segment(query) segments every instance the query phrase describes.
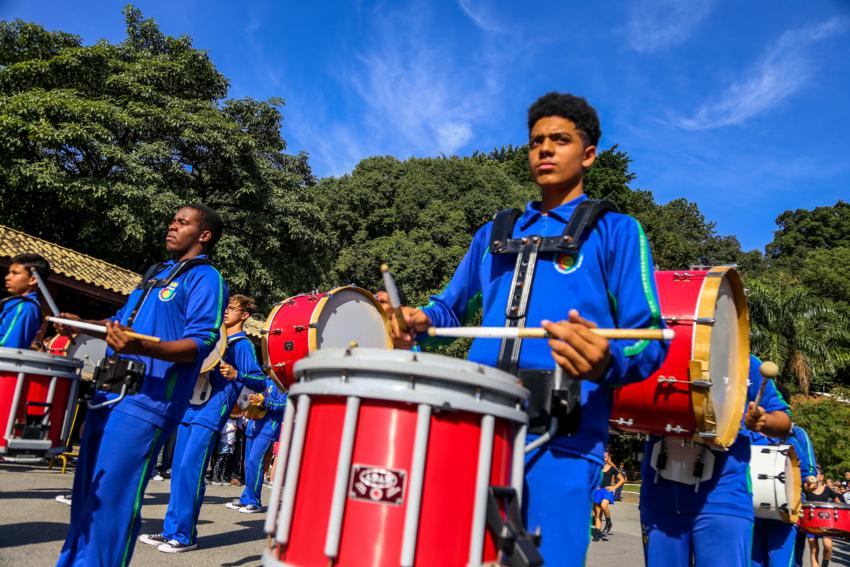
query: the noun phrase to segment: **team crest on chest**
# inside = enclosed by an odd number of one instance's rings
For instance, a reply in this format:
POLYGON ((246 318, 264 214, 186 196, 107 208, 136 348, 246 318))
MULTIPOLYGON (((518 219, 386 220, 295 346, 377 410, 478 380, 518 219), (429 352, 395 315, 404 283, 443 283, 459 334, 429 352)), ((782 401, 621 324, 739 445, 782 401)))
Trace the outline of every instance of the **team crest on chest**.
POLYGON ((570 274, 580 268, 583 261, 583 254, 579 254, 577 257, 568 253, 562 253, 557 256, 554 264, 555 270, 562 274, 570 274))
POLYGON ((159 295, 159 299, 163 302, 167 302, 171 300, 175 297, 176 293, 176 289, 178 285, 178 282, 172 282, 166 287, 160 290, 159 295))

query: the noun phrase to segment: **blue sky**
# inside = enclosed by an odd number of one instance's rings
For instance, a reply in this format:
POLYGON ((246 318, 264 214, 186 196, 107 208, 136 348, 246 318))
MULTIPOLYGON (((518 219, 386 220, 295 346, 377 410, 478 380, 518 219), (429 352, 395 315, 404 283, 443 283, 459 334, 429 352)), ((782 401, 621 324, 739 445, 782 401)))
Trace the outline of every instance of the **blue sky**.
MULTIPOLYGON (((405 2, 325 2, 153 0, 135 2, 147 17, 154 17, 167 34, 190 34, 196 47, 209 51, 215 64, 231 81, 230 97, 285 98, 283 134, 291 151, 308 151, 314 172, 320 177, 346 174, 362 158, 373 155, 416 156, 460 155, 526 141, 525 109, 538 96, 553 89, 583 95, 598 109, 602 123, 602 148, 617 144, 632 157, 637 187, 652 190, 660 203, 682 196, 695 201, 722 234, 737 234, 745 249, 760 248, 771 240, 775 216, 789 208, 811 208, 850 198, 850 1, 840 0, 801 2, 720 0, 522 3, 509 0, 428 0, 405 2)), ((80 35, 87 44, 102 38, 118 42, 125 36, 119 2, 83 0, 79 2, 0 0, 0 19, 20 18, 80 35)))

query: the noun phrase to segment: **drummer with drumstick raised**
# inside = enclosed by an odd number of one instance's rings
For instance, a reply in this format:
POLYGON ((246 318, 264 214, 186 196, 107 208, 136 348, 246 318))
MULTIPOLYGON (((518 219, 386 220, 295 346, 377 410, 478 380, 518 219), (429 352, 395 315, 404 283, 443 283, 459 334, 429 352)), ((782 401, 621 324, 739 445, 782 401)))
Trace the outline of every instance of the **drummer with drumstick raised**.
MULTIPOLYGON (((114 317, 103 322, 109 347, 108 355, 96 373, 98 384, 108 389, 120 385, 121 395, 99 389, 91 402, 75 474, 71 513, 71 524, 57 566, 100 565, 123 566, 130 562, 141 522, 140 513, 142 498, 153 465, 152 460, 184 414, 197 379, 201 363, 212 350, 218 340, 228 293, 227 286, 207 257, 221 236, 223 224, 217 212, 203 205, 193 204, 180 208, 169 223, 165 238, 165 248, 174 259, 153 266, 114 317), (128 329, 158 338, 160 342, 142 340, 129 336, 128 329)), ((69 333, 69 326, 58 325, 59 332, 69 333)), ((80 319, 65 313, 64 318, 80 319)))
POLYGON ((549 341, 522 339, 519 334, 500 340, 475 338, 468 358, 517 374, 531 393, 529 439, 549 440, 528 448, 522 502, 528 528, 542 527, 541 553, 547 565, 583 565, 589 541, 588 523, 592 507, 592 493, 601 470, 608 433, 611 388, 645 379, 659 367, 667 351, 664 341, 612 340, 592 331, 595 327, 651 329, 663 328, 654 280, 651 254, 644 231, 635 219, 614 211, 611 203, 588 200, 583 188, 583 174, 593 165, 601 132, 596 112, 584 99, 568 94, 550 93, 537 100, 528 111, 529 146, 528 155, 533 178, 541 191, 541 201, 528 203, 523 211, 505 211, 476 232, 468 251, 446 288, 421 309, 404 308, 405 322, 414 332, 396 331, 397 346, 417 338, 427 347, 427 328, 459 326, 482 308, 484 326, 520 328, 540 324, 550 336, 549 341))
POLYGON ((762 362, 754 356, 750 356, 746 405, 741 408, 741 427, 737 437, 728 450, 714 449, 708 445, 685 440, 650 436, 641 463, 642 478, 640 500, 640 508, 647 567, 712 567, 716 565, 749 565, 751 561, 754 514, 749 472, 751 452, 749 431, 772 437, 786 437, 791 429, 790 408, 778 392, 772 379, 776 374, 776 364, 762 362))
POLYGON ((215 449, 215 444, 243 387, 261 393, 265 387, 265 377, 257 360, 254 348, 242 327, 254 310, 254 300, 244 295, 233 295, 224 311, 224 323, 227 335, 227 348, 222 361, 211 372, 201 374, 197 380, 194 393, 179 426, 174 454, 171 490, 162 532, 155 534, 144 534, 139 537, 140 542, 156 546, 159 551, 169 553, 181 553, 197 548, 197 523, 205 492, 204 475, 215 449))
POLYGON ((13 256, 5 279, 6 290, 10 295, 0 301, 0 347, 28 349, 36 338, 42 321, 36 274, 39 274, 44 281, 50 274, 50 264, 41 256, 32 252, 13 256))

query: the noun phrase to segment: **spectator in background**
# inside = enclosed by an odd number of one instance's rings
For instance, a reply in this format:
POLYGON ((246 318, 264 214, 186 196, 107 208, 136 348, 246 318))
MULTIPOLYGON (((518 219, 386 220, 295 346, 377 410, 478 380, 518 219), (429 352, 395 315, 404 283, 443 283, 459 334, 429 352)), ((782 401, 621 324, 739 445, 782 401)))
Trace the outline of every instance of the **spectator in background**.
POLYGON ((622 461, 617 468, 617 469, 623 481, 616 489, 614 493, 615 501, 622 501, 622 492, 625 484, 628 480, 625 467, 622 461))

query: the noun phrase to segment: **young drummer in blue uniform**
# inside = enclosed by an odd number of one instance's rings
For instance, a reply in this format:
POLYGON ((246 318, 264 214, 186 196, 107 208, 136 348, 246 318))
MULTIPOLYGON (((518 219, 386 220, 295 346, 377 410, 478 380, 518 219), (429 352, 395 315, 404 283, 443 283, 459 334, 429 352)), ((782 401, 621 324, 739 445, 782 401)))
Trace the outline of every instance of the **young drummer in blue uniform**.
POLYGON ((32 270, 37 270, 43 280, 46 280, 50 272, 49 263, 40 255, 28 253, 17 255, 12 258, 5 280, 5 286, 9 296, 0 301, 0 347, 28 349, 34 340, 42 323, 42 318, 37 291, 38 287, 32 270))
MULTIPOLYGON (((222 224, 217 212, 202 205, 189 205, 178 210, 168 228, 165 241, 166 248, 176 259, 150 269, 139 288, 132 292, 126 305, 110 320, 106 321, 109 365, 137 373, 143 364, 143 380, 138 392, 121 399, 98 390, 95 403, 120 400, 109 408, 91 410, 86 422, 74 483, 70 527, 57 566, 124 566, 129 564, 140 525, 140 509, 153 458, 183 416, 199 373, 200 364, 216 345, 228 294, 225 282, 205 257, 221 235, 222 224), (126 335, 127 326, 137 332, 162 338, 160 343, 139 340, 126 335)), ((58 330, 67 334, 70 329, 63 327, 58 330)))
MULTIPOLYGON (((794 557, 794 564, 802 567, 802 559, 805 546, 805 534, 799 531, 797 525, 774 520, 756 518, 753 532, 752 567, 789 567, 794 557)), ((765 445, 790 444, 794 448, 799 461, 802 479, 817 475, 817 466, 811 442, 805 430, 794 423, 788 436, 784 439, 765 436, 761 433, 749 432, 751 445, 765 445)))
POLYGON ((245 487, 240 498, 226 504, 228 508, 244 513, 258 513, 262 511, 261 498, 264 472, 263 468, 265 456, 280 434, 280 428, 286 404, 286 396, 271 379, 266 378, 266 388, 262 394, 255 394, 249 397, 250 401, 267 409, 266 413, 262 418, 249 421, 246 431, 245 466, 245 487))
MULTIPOLYGON (((550 341, 524 340, 510 364, 528 386, 540 384, 558 364, 569 379, 574 397, 579 396, 578 409, 570 413, 571 431, 559 430, 551 441, 527 455, 523 506, 529 528, 542 527, 541 553, 547 565, 583 565, 588 545, 593 492, 598 483, 607 438, 611 388, 647 378, 659 367, 667 351, 664 342, 609 341, 591 332, 591 327, 658 328, 662 325, 648 242, 637 220, 611 211, 598 219, 581 244, 579 253, 542 252, 538 255, 526 307, 528 325, 542 324, 554 338, 550 341)), ((532 174, 542 193, 542 202, 529 202, 509 233, 510 238, 538 242, 532 235, 561 237, 574 212, 588 199, 583 192, 583 174, 593 164, 601 131, 595 110, 582 98, 551 92, 534 103, 528 111, 529 158, 532 174)), ((447 287, 422 309, 404 308, 408 326, 420 334, 429 327, 458 326, 481 306, 484 326, 505 326, 513 316, 510 304, 517 256, 493 252, 494 223, 488 223, 477 231, 468 250, 447 287)), ((476 339, 472 344, 468 359, 493 366, 501 366, 500 341, 476 339)), ((412 341, 410 334, 397 333, 399 340, 412 341)))
POLYGON ((253 312, 253 299, 243 295, 233 295, 224 313, 224 322, 227 334, 227 347, 223 362, 207 375, 199 376, 195 391, 178 430, 174 456, 170 495, 163 531, 158 534, 140 535, 139 542, 158 546, 159 551, 174 553, 189 551, 197 547, 197 522, 205 492, 204 474, 208 466, 219 432, 229 417, 243 386, 261 393, 265 386, 265 377, 256 358, 254 348, 243 329, 244 323, 253 312))
MULTIPOLYGON (((751 544, 754 515, 749 473, 750 437, 743 428, 773 436, 785 436, 790 429, 789 407, 778 393, 772 380, 768 380, 759 407, 754 404, 763 378, 758 370, 762 362, 751 355, 747 396, 748 406, 743 408, 742 428, 737 438, 728 451, 711 451, 714 461, 710 478, 697 484, 688 484, 667 479, 658 474, 651 464, 653 446, 664 441, 654 435, 648 440, 642 464, 640 507, 647 567, 712 567, 717 565, 746 566, 751 561, 751 544)), ((707 458, 704 466, 710 467, 707 458)))

